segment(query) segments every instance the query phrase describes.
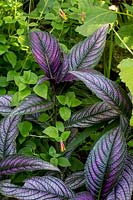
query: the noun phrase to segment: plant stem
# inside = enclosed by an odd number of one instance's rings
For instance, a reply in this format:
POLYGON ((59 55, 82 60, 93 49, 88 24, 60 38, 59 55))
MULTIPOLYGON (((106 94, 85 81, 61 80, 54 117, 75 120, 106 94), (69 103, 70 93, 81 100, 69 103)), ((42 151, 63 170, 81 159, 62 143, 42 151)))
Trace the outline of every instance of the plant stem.
POLYGON ((117 32, 113 29, 113 31, 114 31, 116 35, 122 43, 127 49, 131 54, 132 56, 133 54, 133 53, 127 45, 122 39, 117 32))
POLYGON ((110 41, 109 54, 109 59, 108 63, 107 74, 106 73, 107 78, 110 78, 111 66, 112 62, 113 48, 113 32, 111 29, 110 37, 110 41))

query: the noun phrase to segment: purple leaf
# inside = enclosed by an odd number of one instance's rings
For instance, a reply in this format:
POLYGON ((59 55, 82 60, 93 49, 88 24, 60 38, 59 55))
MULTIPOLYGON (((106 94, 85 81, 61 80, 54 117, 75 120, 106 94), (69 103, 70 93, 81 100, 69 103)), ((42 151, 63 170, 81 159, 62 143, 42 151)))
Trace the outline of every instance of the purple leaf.
POLYGON ((0 184, 0 192, 5 195, 18 198, 20 200, 60 200, 66 198, 72 198, 75 196, 73 192, 59 179, 51 176, 45 176, 43 177, 35 177, 26 180, 24 186, 20 187, 12 184, 11 185, 9 181, 1 181, 0 184))
POLYGON ((35 31, 31 32, 29 36, 30 36, 30 40, 31 46, 32 51, 35 58, 38 63, 45 72, 47 77, 51 79, 55 78, 59 69, 61 63, 60 63, 61 58, 61 54, 59 45, 55 37, 54 37, 50 34, 46 32, 38 31, 35 31))
POLYGON ((17 126, 18 122, 19 124, 20 118, 19 116, 12 116, 8 115, 10 116, 4 118, 0 123, 0 158, 3 158, 9 155, 15 154, 16 152, 16 145, 15 141, 18 134, 18 130, 17 126))
POLYGON ((85 191, 86 192, 81 192, 76 195, 76 198, 72 199, 75 200, 95 200, 89 192, 85 191))
POLYGON ((85 183, 85 179, 84 172, 80 171, 82 172, 76 172, 67 177, 65 181, 65 184, 69 186, 69 188, 74 190, 75 189, 76 189, 84 185, 85 183))
POLYGON ((69 70, 71 71, 79 69, 85 69, 95 67, 98 63, 100 59, 104 49, 106 38, 107 33, 109 25, 105 25, 100 28, 90 37, 86 39, 78 44, 74 46, 70 52, 68 59, 69 66, 69 70))
POLYGON ((11 111, 12 110, 10 105, 12 98, 11 96, 7 95, 4 95, 0 96, 0 114, 4 115, 4 116, 9 114, 11 111))
POLYGON ((89 127, 95 124, 100 123, 104 121, 108 121, 118 117, 119 116, 117 112, 114 110, 112 110, 112 108, 104 102, 100 102, 85 108, 73 114, 70 119, 66 122, 66 127, 89 127))
POLYGON ((20 115, 31 114, 39 112, 43 112, 52 108, 53 107, 53 103, 38 96, 34 95, 29 95, 31 96, 26 97, 20 104, 19 106, 15 108, 11 114, 12 116, 16 115, 20 115))
POLYGON ((5 175, 12 174, 23 171, 27 171, 40 170, 52 170, 59 171, 59 169, 51 164, 40 159, 34 157, 30 157, 21 155, 14 155, 7 157, 0 161, 0 175, 5 175))
POLYGON ((121 131, 120 127, 118 127, 108 132, 100 138, 90 153, 86 162, 85 169, 85 171, 87 186, 88 191, 97 199, 99 196, 99 199, 105 199, 105 198, 114 186, 119 180, 121 178, 121 174, 124 168, 125 159, 126 153, 126 142, 124 137, 121 131))
POLYGON ((102 75, 98 74, 95 70, 91 70, 89 74, 89 72, 83 72, 77 71, 69 72, 76 76, 79 80, 83 81, 86 86, 100 98, 108 104, 119 113, 121 113, 125 116, 129 118, 131 117, 132 105, 131 101, 129 97, 123 89, 119 87, 116 83, 110 80, 102 75))
POLYGON ((120 121, 121 131, 124 133, 125 137, 128 137, 129 133, 130 135, 131 129, 129 122, 129 119, 122 115, 120 115, 120 121))
POLYGON ((114 200, 112 199, 119 200, 131 200, 132 195, 133 191, 133 159, 132 157, 128 157, 126 163, 122 176, 122 177, 115 187, 113 188, 112 192, 108 195, 106 200, 114 200))

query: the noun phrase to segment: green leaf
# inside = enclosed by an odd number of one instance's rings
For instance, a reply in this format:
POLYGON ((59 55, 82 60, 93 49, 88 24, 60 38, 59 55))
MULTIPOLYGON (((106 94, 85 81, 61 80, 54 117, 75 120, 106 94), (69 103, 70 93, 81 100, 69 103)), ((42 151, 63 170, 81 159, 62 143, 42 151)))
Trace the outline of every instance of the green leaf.
POLYGON ((8 70, 7 77, 7 81, 11 81, 14 80, 15 77, 19 75, 18 74, 16 71, 10 70, 9 72, 8 70))
POLYGON ((17 57, 15 53, 11 51, 8 51, 8 53, 7 51, 5 55, 8 61, 12 66, 14 68, 17 62, 17 57))
POLYGON ((54 147, 52 145, 49 149, 49 155, 53 157, 57 156, 56 155, 56 151, 54 147))
POLYGON ((0 79, 0 87, 7 87, 8 85, 7 78, 3 76, 1 76, 0 79))
POLYGON ((72 157, 70 160, 71 164, 70 168, 73 172, 77 171, 82 170, 84 169, 84 165, 83 164, 80 160, 75 157, 72 157))
POLYGON ((45 122, 49 119, 49 115, 45 113, 44 113, 40 114, 40 115, 38 119, 40 122, 45 122))
POLYGON ((69 131, 64 131, 61 135, 62 141, 66 141, 69 137, 71 132, 69 131))
POLYGON ((49 137, 54 138, 58 137, 58 131, 56 127, 50 126, 46 128, 43 132, 44 133, 49 136, 49 137))
POLYGON ((6 22, 4 23, 14 23, 16 20, 11 17, 13 16, 7 16, 2 19, 6 22))
POLYGON ((32 129, 32 123, 31 123, 28 121, 22 121, 24 122, 20 122, 18 125, 19 130, 22 136, 25 137, 29 136, 29 133, 32 129))
POLYGON ((129 141, 128 144, 129 147, 133 147, 133 139, 129 141))
POLYGON ((56 124, 56 128, 61 132, 65 131, 64 130, 64 125, 61 121, 57 121, 56 124))
POLYGON ((66 97, 64 95, 60 95, 56 97, 58 98, 57 99, 61 105, 66 105, 66 97))
POLYGON ((41 97, 42 97, 46 99, 47 99, 48 93, 48 87, 46 83, 44 81, 43 83, 36 85, 33 89, 34 92, 41 97))
POLYGON ((117 17, 116 13, 111 11, 107 9, 105 9, 98 7, 95 6, 87 8, 86 17, 85 21, 83 25, 77 27, 76 30, 79 33, 84 36, 88 36, 91 35, 99 28, 103 25, 105 24, 109 24, 114 23, 117 17))
POLYGON ((129 58, 125 59, 123 59, 117 67, 120 69, 120 74, 119 72, 121 80, 124 82, 129 89, 131 93, 132 97, 133 95, 133 59, 129 58))
POLYGON ((59 157, 58 160, 58 165, 62 167, 66 167, 71 166, 71 165, 68 159, 64 157, 59 157))
POLYGON ((61 107, 59 110, 60 115, 61 117, 64 121, 68 120, 71 116, 71 110, 67 107, 61 107))
POLYGON ((14 75, 14 80, 16 85, 18 86, 19 90, 20 91, 24 90, 27 86, 25 83, 21 82, 21 76, 16 75, 15 77, 14 75))
MULTIPOLYGON (((125 44, 131 49, 133 49, 133 33, 132 35, 133 31, 133 24, 128 24, 130 25, 125 25, 121 27, 120 28, 118 32, 119 35, 125 44)), ((116 40, 116 44, 123 48, 126 48, 124 44, 120 41, 118 37, 116 37, 115 42, 116 40)))
POLYGON ((130 120, 130 126, 133 126, 133 110, 132 112, 132 116, 130 120))
POLYGON ((0 55, 4 54, 6 51, 7 53, 8 47, 7 45, 0 44, 0 55))
POLYGON ((38 76, 34 73, 29 70, 30 71, 24 71, 24 73, 22 77, 20 77, 20 79, 23 83, 28 84, 36 84, 38 80, 38 76))
POLYGON ((54 165, 55 166, 59 165, 58 164, 58 159, 56 158, 51 158, 50 161, 50 163, 54 165))

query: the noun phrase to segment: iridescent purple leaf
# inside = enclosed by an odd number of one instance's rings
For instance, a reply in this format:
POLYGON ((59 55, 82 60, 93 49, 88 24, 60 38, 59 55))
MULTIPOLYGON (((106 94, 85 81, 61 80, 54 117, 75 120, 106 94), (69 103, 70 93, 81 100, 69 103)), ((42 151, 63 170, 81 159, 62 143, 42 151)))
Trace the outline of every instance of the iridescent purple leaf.
POLYGON ((87 159, 85 167, 85 173, 88 191, 95 197, 95 199, 99 198, 100 199, 105 199, 105 198, 117 182, 120 180, 122 172, 124 168, 125 159, 126 155, 126 142, 124 137, 121 131, 120 127, 118 127, 108 132, 100 138, 90 153, 87 159))
POLYGON ((9 114, 11 111, 12 110, 10 105, 12 98, 12 97, 8 95, 1 95, 0 98, 0 114, 4 115, 4 116, 9 114))
POLYGON ((31 114, 39 112, 43 112, 52 108, 53 107, 53 103, 38 96, 34 95, 29 95, 31 96, 26 97, 20 104, 19 106, 15 108, 11 114, 12 116, 15 115, 20 115, 31 114))
POLYGON ((108 195, 106 200, 114 200, 112 199, 119 200, 131 200, 133 192, 133 159, 132 157, 128 157, 126 163, 122 176, 122 177, 115 187, 113 188, 112 192, 108 195))
POLYGON ((104 121, 108 121, 117 118, 119 116, 118 113, 114 110, 108 105, 104 102, 100 102, 85 108, 73 114, 70 119, 66 122, 66 127, 89 127, 95 124, 100 123, 104 121))
POLYGON ((25 156, 21 155, 11 155, 13 156, 6 157, 6 158, 1 160, 0 163, 0 175, 5 175, 12 174, 23 171, 27 171, 40 170, 52 170, 59 171, 59 169, 51 164, 42 160, 38 158, 25 156))
POLYGON ((73 192, 59 179, 51 176, 46 176, 42 177, 35 177, 26 180, 24 186, 20 187, 9 183, 8 181, 4 181, 0 183, 0 192, 5 195, 18 198, 20 200, 60 200, 66 198, 72 198, 75 196, 73 192))
POLYGON ((80 172, 76 172, 72 174, 65 179, 65 184, 69 186, 70 189, 76 189, 84 185, 85 183, 85 179, 84 172, 82 171, 80 172))
POLYGON ((128 137, 129 133, 130 135, 131 129, 129 119, 122 115, 120 115, 120 121, 121 131, 124 133, 125 137, 128 137))
POLYGON ((95 70, 91 70, 90 72, 85 72, 77 71, 69 72, 76 76, 79 80, 83 81, 86 86, 100 98, 108 104, 119 113, 121 113, 125 116, 129 118, 131 117, 132 105, 131 101, 129 97, 125 91, 121 88, 114 82, 103 76, 95 72, 95 70))
POLYGON ((89 192, 85 191, 86 192, 81 192, 76 195, 76 198, 72 199, 75 200, 95 200, 89 192))
POLYGON ((69 70, 71 71, 79 69, 83 69, 95 67, 98 63, 100 59, 104 49, 106 38, 107 33, 109 25, 104 25, 99 29, 90 37, 86 39, 78 44, 74 46, 70 52, 68 59, 69 66, 69 70))
POLYGON ((8 115, 10 116, 4 118, 0 123, 0 158, 3 158, 9 155, 15 154, 16 152, 16 145, 15 141, 18 134, 18 130, 17 126, 18 122, 19 124, 20 118, 19 116, 12 116, 8 115))
POLYGON ((61 58, 61 54, 59 45, 55 37, 54 37, 50 34, 46 32, 38 31, 32 31, 29 36, 30 38, 31 48, 34 56, 36 60, 41 67, 45 72, 47 77, 51 79, 55 78, 60 66, 61 58))

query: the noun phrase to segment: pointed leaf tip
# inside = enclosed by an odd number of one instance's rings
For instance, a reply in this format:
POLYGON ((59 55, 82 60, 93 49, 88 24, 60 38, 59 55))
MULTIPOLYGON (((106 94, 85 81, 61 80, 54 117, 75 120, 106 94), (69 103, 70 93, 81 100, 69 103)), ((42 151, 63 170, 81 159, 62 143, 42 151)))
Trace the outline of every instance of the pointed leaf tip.
POLYGON ((36 60, 40 66, 45 72, 47 76, 47 77, 52 79, 55 78, 58 72, 60 65, 61 55, 60 48, 58 42, 55 37, 51 35, 51 34, 47 32, 38 31, 34 31, 29 34, 31 47, 32 52, 36 60))
POLYGON ((107 33, 109 26, 110 25, 105 25, 100 28, 90 37, 81 42, 74 46, 70 52, 69 57, 68 55, 68 60, 69 70, 71 71, 79 69, 86 69, 95 67, 98 63, 102 55, 104 49, 106 38, 107 33))

